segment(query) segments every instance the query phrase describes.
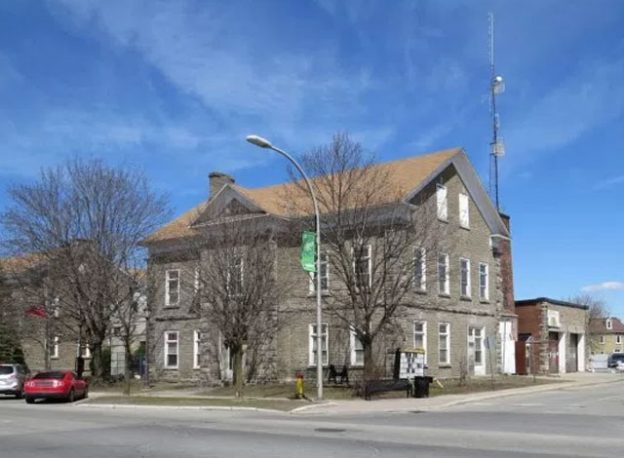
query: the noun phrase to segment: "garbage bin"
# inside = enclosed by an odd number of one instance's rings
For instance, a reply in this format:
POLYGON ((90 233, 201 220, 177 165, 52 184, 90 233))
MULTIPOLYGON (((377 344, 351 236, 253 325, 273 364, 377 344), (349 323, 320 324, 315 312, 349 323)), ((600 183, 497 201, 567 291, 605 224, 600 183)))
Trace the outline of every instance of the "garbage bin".
POLYGON ((432 377, 424 376, 418 376, 414 378, 414 397, 418 398, 422 398, 429 397, 429 386, 432 381, 432 377))

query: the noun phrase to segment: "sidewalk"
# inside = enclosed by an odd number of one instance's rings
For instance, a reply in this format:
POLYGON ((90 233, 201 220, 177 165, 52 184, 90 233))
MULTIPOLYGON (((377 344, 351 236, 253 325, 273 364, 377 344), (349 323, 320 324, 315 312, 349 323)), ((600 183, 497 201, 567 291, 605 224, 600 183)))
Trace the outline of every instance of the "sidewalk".
POLYGON ((565 389, 573 389, 593 385, 598 385, 608 383, 624 382, 623 374, 601 373, 575 373, 558 376, 562 383, 552 383, 526 387, 466 394, 444 395, 423 399, 409 398, 376 399, 369 401, 361 400, 333 401, 299 407, 291 411, 292 414, 311 415, 341 415, 369 413, 421 411, 430 411, 468 403, 510 396, 565 389))
MULTIPOLYGON (((152 398, 157 402, 153 407, 164 408, 176 408, 228 410, 259 410, 290 411, 290 414, 303 415, 340 415, 391 412, 428 411, 450 407, 456 405, 504 397, 555 390, 580 388, 585 386, 609 383, 624 382, 624 375, 611 373, 575 373, 552 377, 553 383, 541 384, 501 390, 479 392, 467 394, 444 394, 428 398, 400 398, 364 400, 360 399, 337 400, 301 405, 301 401, 294 401, 283 398, 273 398, 269 397, 259 398, 247 397, 240 405, 230 396, 207 396, 204 389, 198 388, 152 391, 135 391, 132 396, 145 399, 152 398), (271 402, 281 405, 278 409, 272 408, 271 402), (171 400, 172 404, 168 404, 167 400, 171 400), (252 404, 247 406, 241 404, 252 404), (214 405, 210 405, 212 400, 214 405)), ((88 396, 91 400, 109 397, 122 397, 115 393, 94 391, 88 396)), ((117 403, 114 399, 111 403, 90 404, 81 400, 80 404, 104 407, 124 407, 125 402, 117 403)))

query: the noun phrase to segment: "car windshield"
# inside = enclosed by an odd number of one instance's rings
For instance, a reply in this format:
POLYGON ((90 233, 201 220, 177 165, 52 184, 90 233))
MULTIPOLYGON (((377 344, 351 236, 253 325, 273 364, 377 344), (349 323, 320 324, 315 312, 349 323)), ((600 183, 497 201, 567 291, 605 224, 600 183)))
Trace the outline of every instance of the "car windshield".
POLYGON ((64 377, 65 373, 60 371, 51 371, 49 372, 42 372, 37 374, 32 378, 35 379, 61 379, 64 377))
POLYGON ((619 360, 624 360, 624 353, 620 354, 613 354, 612 356, 612 360, 616 361, 619 360))
POLYGON ((0 375, 3 375, 12 374, 13 372, 14 371, 12 366, 0 366, 0 375))

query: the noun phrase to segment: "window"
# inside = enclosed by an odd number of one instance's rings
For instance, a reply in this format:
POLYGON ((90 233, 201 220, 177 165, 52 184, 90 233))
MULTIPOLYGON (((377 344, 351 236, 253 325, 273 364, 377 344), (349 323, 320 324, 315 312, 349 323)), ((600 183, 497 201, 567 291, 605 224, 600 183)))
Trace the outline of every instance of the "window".
POLYGON ((446 365, 450 364, 450 323, 439 323, 439 365, 446 365))
POLYGON ((606 322, 606 329, 611 330, 612 328, 612 321, 611 319, 607 319, 606 322))
POLYGON ((200 289, 201 284, 200 283, 200 277, 201 273, 200 268, 199 266, 195 268, 194 273, 194 293, 196 294, 200 289))
POLYGON ((414 283, 416 291, 426 291, 426 253, 424 248, 416 248, 414 256, 414 283))
POLYGON ((357 336, 355 331, 352 328, 350 331, 350 360, 351 366, 364 366, 364 351, 363 346, 360 340, 357 336))
POLYGON ((427 340, 426 329, 427 331, 426 321, 414 321, 414 348, 422 348, 425 352, 425 364, 427 360, 427 340))
MULTIPOLYGON (((316 366, 317 358, 317 326, 310 324, 309 327, 309 366, 316 366)), ((321 356, 323 365, 328 365, 328 325, 323 323, 322 328, 322 332, 321 336, 322 340, 322 352, 321 356)))
POLYGON ((113 337, 121 337, 121 326, 114 326, 113 329, 113 333, 112 331, 113 337))
POLYGON ((166 287, 165 306, 172 306, 177 305, 179 301, 180 285, 180 270, 166 270, 166 287))
POLYGON ((470 273, 471 269, 469 260, 464 258, 460 258, 460 295, 463 297, 471 297, 471 282, 470 273))
POLYGON ((165 368, 174 369, 178 368, 178 331, 166 331, 164 337, 165 343, 164 353, 165 363, 164 361, 165 368))
POLYGON ((622 344, 622 337, 621 335, 617 335, 615 338, 615 343, 619 345, 620 344, 622 344))
POLYGON ((449 274, 449 256, 446 254, 440 254, 438 258, 438 272, 439 294, 450 295, 449 274))
POLYGON ((201 335, 200 331, 196 330, 194 331, 193 348, 193 368, 195 369, 199 369, 200 367, 200 351, 201 335))
POLYGON ((464 193, 459 193, 459 218, 460 226, 464 228, 470 228, 469 207, 469 199, 468 195, 464 193))
POLYGON ((50 353, 50 358, 55 359, 59 358, 59 344, 60 340, 59 336, 54 336, 52 340, 52 347, 50 353))
POLYGON ((228 296, 237 296, 242 294, 243 288, 243 260, 241 256, 235 256, 230 261, 228 266, 227 285, 228 296))
POLYGON ((371 244, 363 245, 356 247, 356 250, 354 260, 356 287, 361 288, 364 286, 369 287, 371 286, 371 244))
MULTIPOLYGON (((321 284, 321 292, 329 292, 329 268, 328 257, 326 253, 321 253, 320 265, 320 269, 321 277, 320 276, 321 284)), ((310 293, 316 292, 317 274, 316 272, 309 272, 310 280, 309 289, 310 293)))
POLYGON ((484 339, 484 333, 483 328, 469 328, 469 338, 474 346, 474 361, 475 365, 483 365, 484 363, 483 355, 484 339))
POLYGON ((438 219, 445 221, 447 221, 448 217, 447 189, 445 186, 438 184, 436 190, 437 212, 438 219))
POLYGON ((601 344, 605 344, 605 336, 601 335, 599 338, 599 343, 601 344))
POLYGON ((77 342, 77 349, 80 354, 82 358, 87 359, 91 358, 91 354, 90 349, 88 345, 83 343, 81 348, 80 342, 77 342))
POLYGON ((489 268, 488 264, 484 263, 479 263, 479 295, 480 299, 485 301, 489 300, 489 268))

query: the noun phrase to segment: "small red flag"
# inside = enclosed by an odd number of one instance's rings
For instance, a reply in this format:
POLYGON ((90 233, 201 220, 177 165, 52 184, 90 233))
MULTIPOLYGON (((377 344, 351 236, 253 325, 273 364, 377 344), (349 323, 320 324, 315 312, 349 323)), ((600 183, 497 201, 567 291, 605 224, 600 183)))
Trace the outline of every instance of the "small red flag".
POLYGON ((42 318, 46 318, 47 316, 45 309, 43 306, 32 306, 27 309, 25 313, 29 316, 42 318))

